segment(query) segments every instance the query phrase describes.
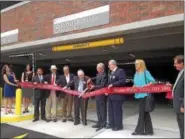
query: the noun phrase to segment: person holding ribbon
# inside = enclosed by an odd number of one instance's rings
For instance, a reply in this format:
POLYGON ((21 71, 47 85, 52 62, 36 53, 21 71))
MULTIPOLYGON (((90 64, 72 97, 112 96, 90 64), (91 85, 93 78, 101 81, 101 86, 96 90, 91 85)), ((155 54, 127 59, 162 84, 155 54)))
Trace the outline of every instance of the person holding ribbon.
MULTIPOLYGON (((96 128, 97 128, 96 131, 97 131, 103 128, 104 127, 106 127, 107 115, 107 98, 105 94, 101 95, 96 96, 96 108, 98 120, 97 124, 96 124, 91 127, 96 128)), ((105 71, 105 67, 103 63, 98 63, 97 66, 97 72, 98 72, 97 76, 92 78, 88 80, 88 83, 90 83, 91 81, 95 84, 93 85, 92 85, 90 89, 93 90, 93 89, 96 90, 103 88, 107 85, 107 75, 105 71)))
MULTIPOLYGON (((73 121, 72 112, 73 96, 71 94, 67 94, 64 92, 62 93, 60 93, 60 97, 63 98, 62 103, 62 122, 66 122, 67 120, 69 121, 73 121)), ((65 65, 63 68, 64 75, 60 76, 59 80, 55 83, 58 83, 56 84, 61 86, 63 87, 67 85, 70 81, 72 81, 75 75, 69 72, 69 66, 65 65)), ((69 89, 74 89, 72 88, 71 88, 69 89)))
POLYGON ((17 84, 18 80, 16 78, 14 73, 12 72, 11 71, 10 67, 8 65, 4 65, 2 69, 2 73, 3 79, 5 83, 4 85, 4 89, 5 105, 5 114, 12 113, 13 113, 12 110, 12 105, 15 95, 15 90, 18 85, 17 84), (8 107, 9 105, 9 109, 8 111, 8 107))
POLYGON ((184 57, 183 55, 179 55, 174 58, 174 67, 175 67, 177 71, 179 71, 177 78, 173 87, 172 96, 173 94, 173 103, 174 109, 176 113, 177 117, 177 122, 179 127, 180 133, 180 138, 183 139, 184 139, 184 57))
MULTIPOLYGON (((27 88, 22 88, 23 94, 23 103, 24 109, 23 113, 28 113, 29 111, 28 109, 29 103, 33 95, 33 89, 27 88)), ((33 73, 30 65, 28 64, 27 63, 25 71, 22 73, 21 81, 24 82, 32 82, 33 76, 34 78, 34 73, 33 73)))
MULTIPOLYGON (((139 99, 139 116, 137 125, 134 132, 133 131, 132 135, 153 135, 153 128, 151 119, 150 114, 150 113, 145 111, 146 103, 146 98, 148 95, 147 93, 143 92, 135 94, 135 98, 138 99, 139 99)), ((135 66, 136 72, 134 76, 134 87, 140 87, 147 86, 155 82, 155 80, 150 73, 146 68, 146 66, 144 60, 140 59, 137 59, 135 62, 135 66)))
POLYGON ((79 96, 74 96, 74 125, 76 125, 80 124, 80 111, 81 109, 81 113, 83 125, 87 125, 87 121, 86 116, 87 118, 87 113, 88 99, 84 99, 80 96, 82 95, 88 90, 88 86, 87 82, 89 78, 86 75, 85 77, 84 71, 80 69, 80 70, 77 71, 77 75, 79 76, 75 76, 72 81, 68 83, 68 85, 64 88, 69 88, 70 86, 70 88, 74 87, 74 91, 75 89, 78 93, 79 91, 79 96))
MULTIPOLYGON (((45 113, 46 97, 46 93, 45 91, 47 90, 39 89, 34 89, 34 118, 33 122, 35 122, 39 120, 39 108, 41 103, 41 119, 45 121, 47 121, 46 118, 45 113)), ((35 85, 39 83, 40 84, 44 83, 44 81, 43 70, 40 68, 37 69, 37 74, 38 75, 34 76, 33 80, 33 84, 35 84, 35 85)))
MULTIPOLYGON (((46 110, 46 114, 47 122, 50 122, 52 120, 53 122, 57 122, 57 114, 56 116, 57 110, 57 96, 58 98, 60 93, 59 91, 51 90, 50 91, 46 91, 48 92, 47 95, 46 110)), ((56 65, 51 65, 51 69, 50 67, 51 73, 44 76, 45 83, 47 83, 55 86, 56 85, 56 81, 59 80, 60 77, 58 73, 57 75, 57 69, 56 65)))
MULTIPOLYGON (((122 107, 124 99, 124 95, 117 94, 113 94, 117 92, 112 92, 112 94, 108 95, 108 106, 109 122, 109 126, 108 124, 107 129, 111 129, 110 128, 114 131, 122 130, 123 128, 123 109, 122 107)), ((108 78, 108 89, 111 89, 113 87, 121 87, 125 85, 126 81, 126 75, 124 70, 120 68, 117 67, 117 62, 114 60, 110 60, 108 64, 110 71, 108 78)))

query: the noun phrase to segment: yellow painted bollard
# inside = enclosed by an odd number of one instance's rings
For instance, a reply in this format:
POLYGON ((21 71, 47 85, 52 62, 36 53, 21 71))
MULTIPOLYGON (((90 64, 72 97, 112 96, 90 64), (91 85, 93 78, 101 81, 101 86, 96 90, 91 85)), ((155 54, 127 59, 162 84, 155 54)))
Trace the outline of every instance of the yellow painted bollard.
POLYGON ((15 106, 16 114, 18 116, 20 116, 22 111, 21 107, 22 103, 22 89, 17 89, 16 92, 16 105, 15 103, 16 108, 15 106))
POLYGON ((0 107, 2 107, 2 88, 0 86, 0 107))

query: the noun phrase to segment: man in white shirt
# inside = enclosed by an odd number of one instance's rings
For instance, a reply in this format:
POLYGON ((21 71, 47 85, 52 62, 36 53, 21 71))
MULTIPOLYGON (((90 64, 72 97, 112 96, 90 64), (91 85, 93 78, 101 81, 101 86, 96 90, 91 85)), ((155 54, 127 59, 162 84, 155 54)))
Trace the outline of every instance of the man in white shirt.
MULTIPOLYGON (((87 113, 88 103, 88 99, 83 99, 83 98, 78 96, 74 96, 74 125, 76 125, 80 124, 80 110, 81 112, 81 113, 83 125, 87 125, 87 113)), ((79 69, 77 73, 78 75, 79 76, 75 76, 71 82, 66 86, 69 87, 74 87, 74 90, 78 91, 81 94, 83 94, 87 88, 88 84, 87 83, 87 79, 88 81, 89 77, 85 76, 84 71, 80 69, 80 71, 79 69)))
MULTIPOLYGON (((60 97, 63 98, 62 103, 62 122, 66 122, 67 120, 69 121, 73 121, 72 112, 73 96, 69 94, 67 94, 64 92, 62 93, 60 93, 60 97)), ((72 79, 73 81, 74 75, 75 74, 70 73, 69 68, 69 66, 65 65, 63 68, 64 75, 60 76, 60 78, 57 82, 57 85, 59 85, 63 87, 65 87, 72 79)), ((69 88, 72 89, 73 89, 73 87, 69 88)))
MULTIPOLYGON (((46 106, 46 114, 47 122, 48 122, 52 120, 53 122, 57 122, 57 118, 56 114, 57 108, 57 97, 59 96, 60 92, 53 90, 49 90, 48 92, 46 106)), ((51 73, 47 75, 44 77, 46 82, 49 84, 54 85, 56 85, 56 81, 58 80, 60 76, 57 73, 57 67, 55 65, 51 65, 51 69, 50 67, 51 73)))

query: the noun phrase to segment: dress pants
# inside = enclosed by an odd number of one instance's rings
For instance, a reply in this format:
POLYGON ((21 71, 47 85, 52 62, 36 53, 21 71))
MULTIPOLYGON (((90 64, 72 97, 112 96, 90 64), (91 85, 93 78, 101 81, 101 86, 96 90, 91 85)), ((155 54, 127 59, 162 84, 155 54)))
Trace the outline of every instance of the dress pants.
POLYGON ((34 101, 35 105, 34 103, 34 119, 39 119, 39 114, 40 116, 39 111, 39 107, 41 104, 41 118, 43 119, 47 118, 45 116, 45 112, 46 98, 45 97, 41 97, 39 98, 35 98, 34 101))
POLYGON ((69 94, 66 94, 63 99, 62 104, 62 115, 64 119, 71 118, 72 118, 72 108, 73 100, 73 96, 69 94))
POLYGON ((107 116, 107 105, 106 100, 96 100, 96 106, 98 121, 98 125, 102 126, 106 126, 107 116))
POLYGON ((81 115, 83 124, 86 124, 87 122, 87 118, 86 120, 87 116, 87 111, 88 103, 88 99, 78 98, 78 96, 75 96, 74 99, 74 110, 75 122, 78 123, 80 122, 80 112, 81 110, 81 115))
POLYGON ((56 92, 55 91, 51 91, 50 95, 47 100, 46 107, 46 118, 48 119, 52 119, 53 120, 57 118, 56 115, 56 113, 57 109, 56 111, 57 105, 57 101, 56 92), (52 110, 54 111, 51 111, 52 110))
POLYGON ((122 123, 123 119, 123 110, 122 108, 123 100, 112 100, 109 96, 108 98, 108 110, 109 120, 109 124, 111 128, 121 128, 119 129, 123 128, 123 121, 122 123))
POLYGON ((177 116, 177 122, 179 127, 180 133, 180 138, 183 139, 184 139, 184 113, 178 113, 176 114, 177 116))
POLYGON ((135 131, 136 132, 140 134, 144 133, 148 134, 152 134, 153 132, 153 128, 151 118, 149 112, 145 112, 145 108, 146 96, 145 98, 141 98, 139 104, 139 116, 137 125, 135 131))

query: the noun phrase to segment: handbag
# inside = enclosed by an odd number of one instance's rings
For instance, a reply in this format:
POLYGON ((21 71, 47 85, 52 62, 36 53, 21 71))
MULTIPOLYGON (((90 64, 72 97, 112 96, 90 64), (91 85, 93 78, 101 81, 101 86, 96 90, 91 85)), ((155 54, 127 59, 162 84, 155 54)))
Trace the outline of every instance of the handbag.
MULTIPOLYGON (((155 108, 155 101, 154 97, 152 93, 149 93, 145 98, 145 112, 152 112, 155 108)), ((146 73, 144 72, 145 80, 146 84, 150 83, 148 82, 146 77, 146 73)))

